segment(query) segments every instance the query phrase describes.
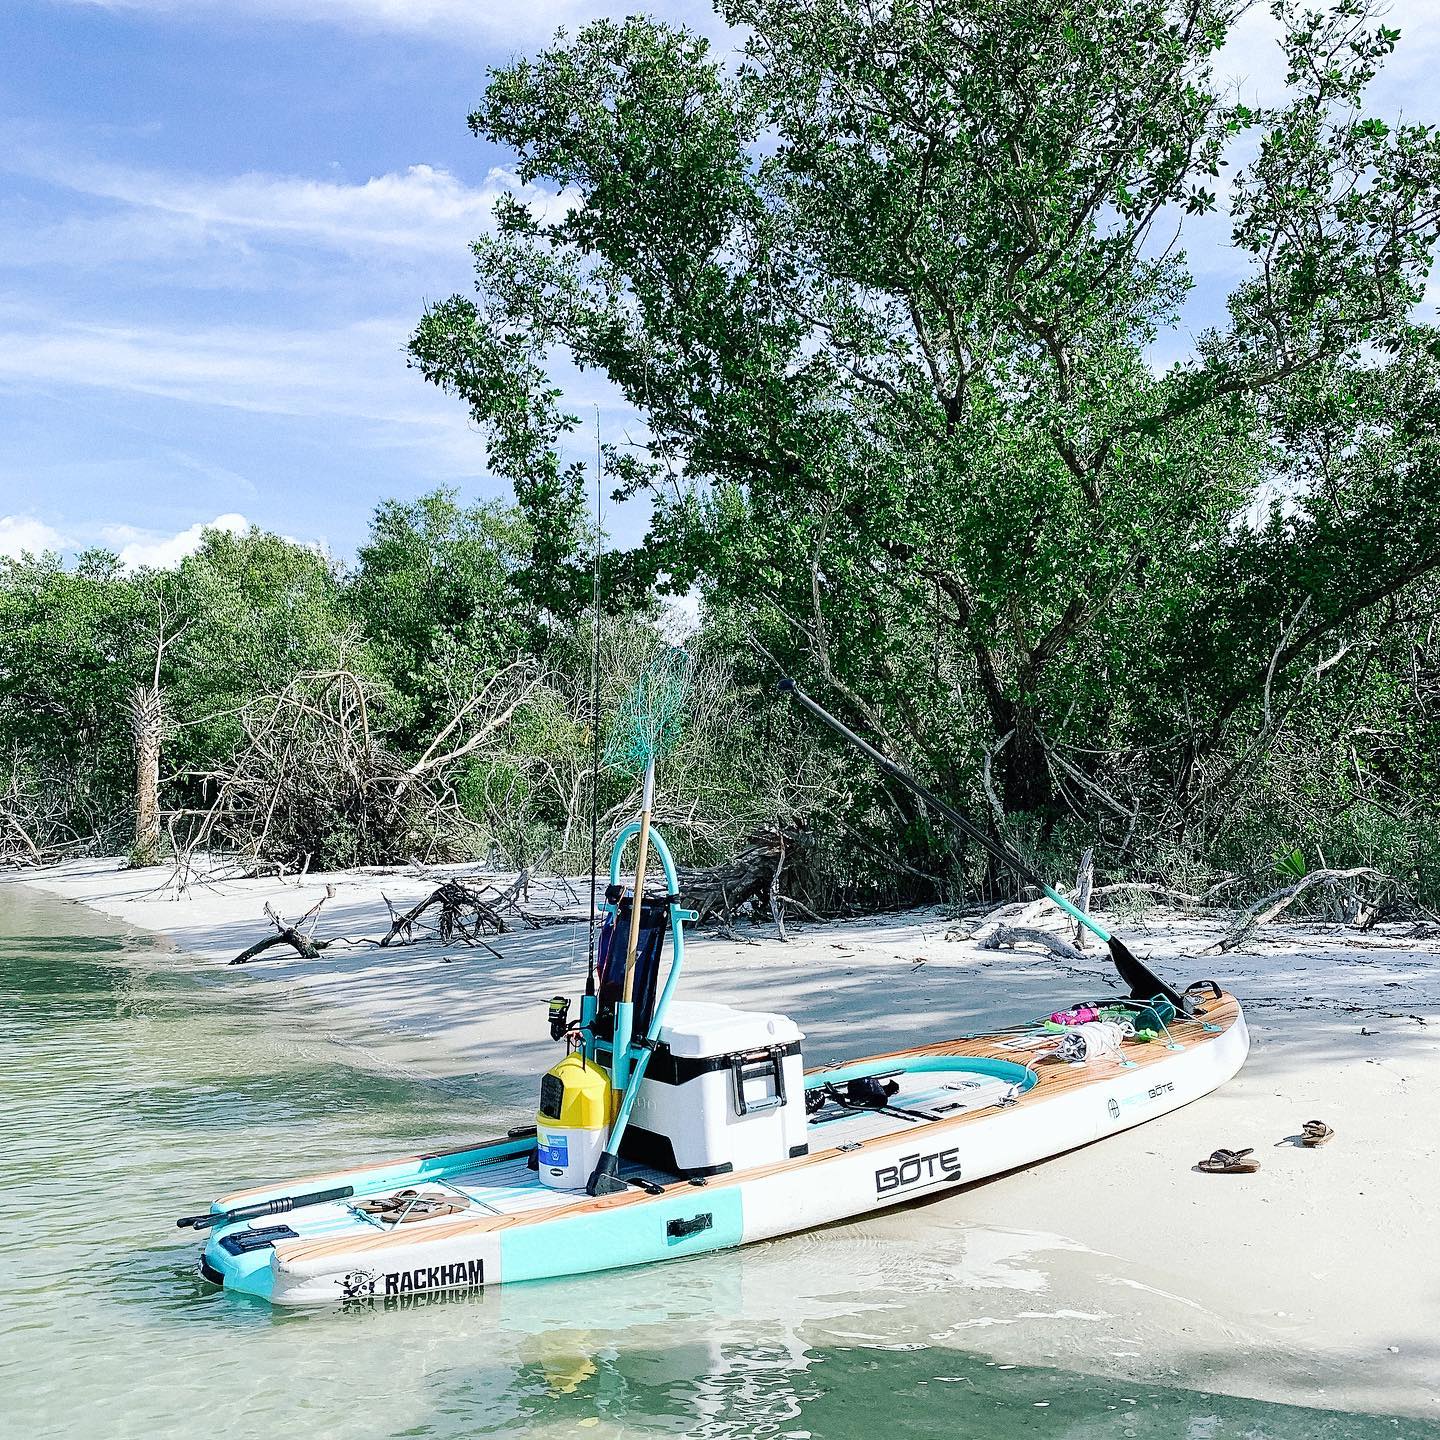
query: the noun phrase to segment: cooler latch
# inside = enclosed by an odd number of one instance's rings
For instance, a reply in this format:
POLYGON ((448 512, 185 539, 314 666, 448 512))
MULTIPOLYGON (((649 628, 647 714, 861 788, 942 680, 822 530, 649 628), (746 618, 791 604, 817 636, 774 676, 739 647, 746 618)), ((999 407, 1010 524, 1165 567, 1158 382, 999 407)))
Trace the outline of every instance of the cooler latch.
POLYGON ((730 1057, 733 1083, 735 1112, 740 1116, 767 1111, 785 1105, 786 1097, 783 1069, 784 1046, 773 1046, 762 1050, 738 1053, 730 1057), (747 1100, 745 1087, 748 1082, 773 1076, 775 1093, 756 1100, 747 1100))

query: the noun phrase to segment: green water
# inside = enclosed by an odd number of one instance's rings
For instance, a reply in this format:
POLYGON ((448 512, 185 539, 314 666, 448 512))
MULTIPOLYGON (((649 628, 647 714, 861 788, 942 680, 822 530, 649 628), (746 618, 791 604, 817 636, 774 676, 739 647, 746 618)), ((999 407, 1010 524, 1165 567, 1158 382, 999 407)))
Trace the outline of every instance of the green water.
POLYGON ((360 1064, 313 1017, 275 1014, 269 989, 209 971, 111 932, 91 913, 3 883, 0 899, 0 1430, 5 1437, 328 1436, 458 1436, 955 1437, 1440 1437, 1439 1425, 1218 1397, 1184 1374, 1135 1380, 1095 1376, 1066 1335, 1085 1323, 1144 1347, 1096 1274, 1094 1311, 1058 1311, 1017 1237, 975 1230, 952 1205, 929 1207, 923 1223, 880 1220, 636 1273, 354 1311, 284 1312, 214 1292, 195 1275, 193 1246, 172 1221, 237 1185, 489 1134, 521 1117, 497 1107, 483 1078, 441 1084, 360 1064), (1045 1364, 1001 1366, 966 1349, 963 1337, 1023 1324, 1045 1364))

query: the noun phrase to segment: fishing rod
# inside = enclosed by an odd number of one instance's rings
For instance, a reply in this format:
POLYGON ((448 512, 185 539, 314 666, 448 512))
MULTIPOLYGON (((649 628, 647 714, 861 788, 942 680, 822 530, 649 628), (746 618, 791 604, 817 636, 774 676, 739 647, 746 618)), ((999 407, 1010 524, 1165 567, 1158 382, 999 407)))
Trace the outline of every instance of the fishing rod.
POLYGON ((1097 921, 1044 882, 1018 854, 936 794, 807 695, 792 678, 779 680, 779 690, 791 695, 804 708, 868 757, 881 771, 906 788, 1029 885, 1036 887, 1063 911, 1107 946, 1116 969, 1134 999, 1152 1000, 1161 995, 1182 1014, 1193 1015, 1193 1004, 1162 981, 1119 940, 1097 921))
POLYGON ((601 444, 600 413, 598 403, 595 408, 596 445, 595 524, 592 599, 593 643, 591 659, 590 694, 591 754, 590 822, 591 858, 588 954, 585 995, 596 996, 596 970, 598 929, 599 785, 601 761, 600 705, 601 633, 600 593, 601 589, 603 449, 601 444))
POLYGON ((352 1185, 259 1202, 222 1212, 206 1212, 177 1219, 175 1224, 180 1228, 193 1228, 198 1230, 271 1215, 288 1213, 296 1209, 352 1197, 355 1193, 352 1185))

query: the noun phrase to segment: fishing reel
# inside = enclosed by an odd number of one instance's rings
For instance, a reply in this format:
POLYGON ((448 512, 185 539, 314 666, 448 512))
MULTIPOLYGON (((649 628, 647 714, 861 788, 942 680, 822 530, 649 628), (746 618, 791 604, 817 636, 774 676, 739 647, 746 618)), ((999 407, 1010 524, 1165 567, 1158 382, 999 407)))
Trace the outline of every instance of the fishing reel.
POLYGON ((566 1038, 570 1031, 569 1013, 571 1000, 564 996, 555 996, 548 1002, 548 1018, 550 1037, 554 1042, 566 1038))

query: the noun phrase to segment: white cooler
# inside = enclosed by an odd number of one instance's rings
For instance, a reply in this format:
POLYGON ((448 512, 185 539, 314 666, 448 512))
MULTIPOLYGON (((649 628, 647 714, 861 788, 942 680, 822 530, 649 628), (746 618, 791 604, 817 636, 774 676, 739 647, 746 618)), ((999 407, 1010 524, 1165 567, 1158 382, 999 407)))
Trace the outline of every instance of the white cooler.
POLYGON ((702 1177, 769 1164, 805 1154, 808 1150, 801 1031, 787 1016, 771 1013, 742 1011, 726 1005, 702 1002, 673 1002, 668 1008, 657 1051, 651 1056, 621 1148, 621 1155, 685 1177, 702 1177))

